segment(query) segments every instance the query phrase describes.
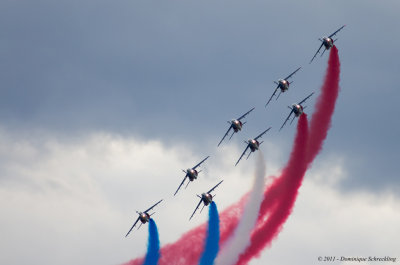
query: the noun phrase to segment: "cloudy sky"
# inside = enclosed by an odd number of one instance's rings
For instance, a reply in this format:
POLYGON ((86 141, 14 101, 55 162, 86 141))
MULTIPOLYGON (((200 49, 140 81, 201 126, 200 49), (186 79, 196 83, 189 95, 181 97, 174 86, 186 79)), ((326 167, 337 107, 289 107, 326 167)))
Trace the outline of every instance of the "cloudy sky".
MULTIPOLYGON (((147 229, 140 229, 128 238, 123 238, 136 217, 135 210, 143 210, 161 198, 165 199, 156 214, 162 244, 174 241, 183 233, 206 220, 206 214, 199 215, 190 222, 186 222, 196 204, 195 194, 207 190, 221 179, 226 179, 218 190, 218 205, 221 210, 235 201, 251 187, 255 159, 241 162, 237 167, 232 167, 244 147, 243 140, 253 137, 269 126, 274 127, 264 138, 262 149, 266 159, 268 176, 277 174, 288 158, 294 135, 294 126, 287 126, 278 134, 278 129, 288 114, 287 105, 302 99, 321 85, 326 66, 327 54, 308 64, 320 44, 318 38, 331 33, 344 24, 348 25, 339 34, 337 44, 341 61, 341 88, 331 128, 323 150, 307 173, 294 211, 277 240, 253 264, 314 264, 319 256, 400 256, 397 237, 400 233, 399 125, 396 105, 400 98, 396 79, 399 75, 400 39, 399 0, 378 1, 319 1, 315 0, 295 1, 104 1, 50 1, 2 0, 0 4, 0 198, 1 264, 119 264, 144 253, 146 249, 147 229), (191 167, 207 155, 211 156, 197 181, 173 198, 173 193, 183 177, 181 169, 191 167), (227 129, 226 121, 240 116, 252 107, 257 108, 248 117, 243 131, 217 149, 217 144, 227 129), (273 81, 288 75, 299 66, 303 67, 294 77, 290 91, 263 108, 274 89, 273 81)), ((315 97, 308 102, 307 112, 312 114, 315 97)))

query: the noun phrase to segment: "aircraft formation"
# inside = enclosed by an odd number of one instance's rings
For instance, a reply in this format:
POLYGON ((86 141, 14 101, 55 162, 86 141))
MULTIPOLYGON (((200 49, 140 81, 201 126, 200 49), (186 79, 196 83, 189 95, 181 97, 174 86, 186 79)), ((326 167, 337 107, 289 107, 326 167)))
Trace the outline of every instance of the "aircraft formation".
MULTIPOLYGON (((239 133, 247 122, 242 120, 255 109, 255 106, 238 118, 228 121, 229 127, 216 147, 219 147, 232 129, 232 133, 229 138, 228 141, 232 138, 235 133, 239 133)), ((273 82, 277 85, 268 101, 266 102, 265 106, 266 108, 278 91, 280 90, 276 100, 278 99, 281 94, 289 90, 289 87, 293 82, 288 81, 303 67, 299 67, 286 77, 273 82)), ((291 117, 294 114, 290 124, 304 113, 305 106, 302 105, 315 93, 313 92, 299 102, 288 106, 290 112, 280 128, 280 132, 287 122, 291 117)), ((185 189, 191 181, 192 182, 197 179, 201 170, 197 169, 211 156, 207 156, 201 161, 193 167, 186 170, 181 170, 186 174, 173 195, 175 196, 181 188, 187 179, 188 179, 185 189)), ((238 164, 249 149, 251 149, 246 159, 247 160, 252 153, 258 150, 263 141, 259 142, 259 139, 267 133, 271 128, 271 126, 254 138, 244 141, 247 146, 235 164, 235 166, 238 164)), ((201 213, 205 206, 210 205, 215 195, 210 194, 224 181, 222 180, 208 191, 196 196, 201 199, 200 200, 189 219, 191 220, 203 202, 203 206, 200 212, 201 213)), ((324 47, 321 57, 326 51, 333 47, 334 42, 338 40, 332 38, 341 30, 346 26, 344 25, 327 37, 323 37, 319 39, 322 43, 309 63, 313 61, 320 52, 321 48, 324 47)), ((162 199, 143 212, 135 211, 139 215, 133 225, 128 232, 125 237, 127 237, 140 220, 139 230, 141 225, 147 223, 154 213, 148 213, 164 200, 162 199)))

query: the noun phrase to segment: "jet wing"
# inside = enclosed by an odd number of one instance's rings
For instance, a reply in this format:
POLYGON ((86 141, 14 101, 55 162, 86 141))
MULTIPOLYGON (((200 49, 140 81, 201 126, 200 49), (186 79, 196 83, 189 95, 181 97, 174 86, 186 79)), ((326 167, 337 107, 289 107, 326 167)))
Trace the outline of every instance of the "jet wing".
POLYGON ((247 112, 237 119, 238 120, 240 120, 246 116, 252 111, 256 108, 253 107, 252 109, 247 112))
POLYGON ((274 91, 272 95, 268 101, 265 106, 266 107, 272 99, 273 97, 276 93, 279 87, 279 83, 278 85, 274 91))
POLYGON ((267 129, 255 138, 253 139, 256 140, 261 137, 268 131, 272 128, 270 127, 267 129))
POLYGON ((333 37, 335 35, 342 29, 347 25, 344 25, 336 31, 330 35, 329 34, 329 38, 333 37))
POLYGON ((125 237, 127 237, 132 230, 135 226, 139 220, 139 216, 133 225, 128 232, 125 237))
POLYGON ((159 201, 155 204, 145 211, 144 212, 146 213, 152 209, 161 202, 163 201, 163 199, 159 201))
POLYGON ((301 105, 303 103, 315 93, 313 91, 312 93, 300 102, 297 104, 301 105))
POLYGON ((199 166, 206 160, 210 157, 208 156, 199 163, 192 168, 193 170, 197 168, 199 166))
POLYGON ((220 185, 223 181, 224 180, 221 181, 211 189, 206 193, 209 193, 211 192, 220 185))
POLYGON ((279 130, 279 131, 283 128, 286 123, 290 118, 290 117, 294 111, 293 107, 290 113, 283 124, 279 130))
POLYGON ((248 144, 246 148, 238 160, 235 165, 236 166, 242 158, 246 152, 250 145, 248 144))
POLYGON ((185 181, 188 176, 187 172, 183 180, 174 194, 174 196, 175 196, 185 181))
POLYGON ((323 46, 323 44, 322 42, 319 48, 311 60, 310 63, 314 60, 316 56, 320 51, 320 50, 323 46))
POLYGON ((219 146, 228 134, 232 127, 232 123, 229 128, 221 140, 218 145, 219 146))
POLYGON ((301 67, 300 67, 295 70, 295 71, 285 78, 284 79, 286 80, 293 76, 297 71, 301 69, 301 67))
POLYGON ((202 201, 202 197, 199 202, 194 211, 189 219, 190 221, 191 219, 192 218, 199 207, 202 201))

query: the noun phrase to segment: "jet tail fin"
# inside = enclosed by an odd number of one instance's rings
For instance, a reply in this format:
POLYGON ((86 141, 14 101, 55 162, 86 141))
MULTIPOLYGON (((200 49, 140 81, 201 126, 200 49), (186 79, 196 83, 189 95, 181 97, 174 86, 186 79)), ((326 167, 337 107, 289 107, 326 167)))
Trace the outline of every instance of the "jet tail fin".
POLYGON ((185 187, 185 190, 187 188, 190 182, 189 180, 187 184, 185 187))
POLYGON ((233 131, 229 139, 230 140, 233 136, 235 132, 236 131, 233 131))
POLYGON ((203 206, 200 212, 201 213, 205 206, 203 203, 203 206))
POLYGON ((278 95, 276 99, 277 100, 282 92, 282 90, 281 90, 278 95))
POLYGON ((247 157, 246 160, 248 159, 252 152, 250 152, 247 157))

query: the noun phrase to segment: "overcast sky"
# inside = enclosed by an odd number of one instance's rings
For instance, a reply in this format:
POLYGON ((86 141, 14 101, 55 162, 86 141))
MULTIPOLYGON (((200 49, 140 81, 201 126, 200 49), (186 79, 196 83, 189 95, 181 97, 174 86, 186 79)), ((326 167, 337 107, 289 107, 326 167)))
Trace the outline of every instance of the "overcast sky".
MULTIPOLYGON (((278 130, 288 114, 287 106, 318 90, 323 80, 328 53, 308 64, 320 44, 319 38, 347 25, 338 35, 337 45, 341 62, 341 89, 332 123, 324 148, 307 174, 293 213, 280 236, 255 264, 294 264, 294 256, 281 259, 289 251, 296 252, 302 264, 312 264, 319 255, 400 255, 394 234, 400 234, 399 122, 397 107, 400 97, 398 86, 400 48, 400 1, 316 1, 127 1, 20 1, 2 0, 0 4, 0 223, 2 255, 1 264, 118 264, 145 253, 148 227, 137 231, 128 239, 122 238, 136 217, 134 211, 144 209, 161 198, 166 199, 157 211, 161 243, 171 242, 186 231, 206 220, 206 213, 191 222, 185 222, 196 204, 194 195, 210 188, 222 178, 226 180, 218 191, 217 204, 221 210, 250 189, 254 165, 253 158, 232 167, 244 147, 243 140, 256 136, 270 126, 274 127, 266 134, 262 148, 266 159, 268 175, 277 174, 288 158, 295 129, 294 125, 278 130), (192 183, 177 199, 171 196, 183 178, 181 169, 191 167, 207 155, 211 155, 197 183, 192 183), (240 116, 252 107, 256 108, 248 117, 243 131, 217 149, 217 144, 227 129, 226 121, 240 116), (275 87, 273 81, 288 75, 301 65, 289 90, 264 108, 275 87)), ((312 113, 316 95, 307 102, 307 113, 312 113)))

